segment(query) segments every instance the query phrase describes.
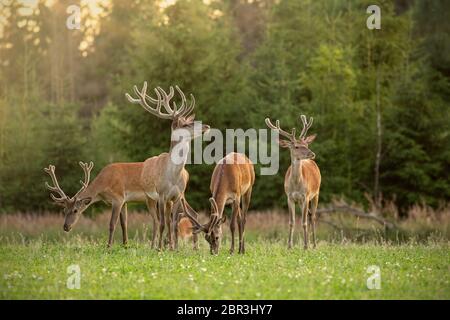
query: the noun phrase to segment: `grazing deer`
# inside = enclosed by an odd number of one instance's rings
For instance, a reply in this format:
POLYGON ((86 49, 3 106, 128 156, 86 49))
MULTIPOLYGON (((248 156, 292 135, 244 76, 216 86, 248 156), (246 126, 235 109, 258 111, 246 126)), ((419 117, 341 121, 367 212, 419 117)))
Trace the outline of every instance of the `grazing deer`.
POLYGON ((114 232, 120 214, 120 219, 123 238, 123 244, 126 245, 128 240, 127 227, 127 202, 146 202, 153 221, 153 236, 152 247, 155 243, 157 219, 156 210, 152 207, 140 182, 144 164, 143 162, 131 163, 115 163, 108 165, 102 169, 95 179, 90 184, 90 173, 93 167, 93 162, 87 163, 79 162, 84 172, 85 177, 80 190, 72 197, 68 197, 60 187, 55 174, 55 166, 51 165, 43 170, 50 175, 54 186, 50 186, 46 181, 46 186, 50 191, 50 195, 56 204, 63 207, 65 216, 64 227, 65 232, 69 232, 76 223, 84 211, 92 204, 99 201, 103 201, 112 205, 112 211, 109 228, 109 233, 108 248, 112 245, 114 237, 114 232), (59 194, 58 198, 54 193, 59 194))
POLYGON ((301 115, 301 119, 303 124, 303 128, 298 138, 296 138, 296 131, 294 127, 290 134, 280 128, 279 120, 276 120, 276 125, 272 124, 269 118, 265 119, 266 124, 269 128, 277 131, 282 136, 289 140, 278 140, 281 147, 290 149, 291 164, 286 173, 285 177, 284 186, 287 197, 290 217, 289 228, 290 226, 288 247, 292 249, 295 223, 295 204, 297 202, 302 211, 302 219, 304 242, 304 249, 308 248, 308 222, 309 204, 311 203, 313 246, 316 247, 315 227, 316 221, 316 212, 318 204, 321 179, 320 171, 317 165, 313 160, 316 155, 308 148, 309 144, 313 142, 316 136, 316 134, 306 137, 307 132, 312 125, 313 121, 312 116, 307 123, 306 116, 301 115))
POLYGON ((226 220, 224 213, 224 206, 231 203, 232 209, 232 215, 230 223, 231 239, 231 244, 230 253, 234 253, 234 239, 236 222, 238 223, 239 233, 239 254, 245 254, 244 234, 246 219, 246 215, 250 204, 252 189, 255 180, 254 165, 245 155, 232 152, 218 162, 213 172, 210 185, 212 196, 210 199, 211 207, 211 213, 209 222, 203 225, 198 222, 197 218, 198 214, 182 199, 181 202, 184 207, 184 211, 191 220, 194 226, 194 234, 204 231, 206 240, 210 245, 210 250, 211 254, 218 254, 220 244, 222 236, 222 225, 226 220), (240 206, 242 198, 242 211, 240 206))
MULTIPOLYGON (((175 87, 181 98, 181 107, 174 102, 170 103, 174 95, 174 90, 172 86, 168 95, 161 87, 154 88, 156 99, 147 94, 147 82, 144 82, 141 92, 134 85, 135 98, 126 93, 127 99, 134 104, 139 104, 147 111, 158 118, 171 120, 171 143, 169 152, 148 159, 144 162, 141 179, 141 183, 144 191, 152 208, 157 207, 159 220, 159 249, 163 248, 163 234, 166 226, 170 249, 175 249, 177 244, 177 228, 179 201, 183 196, 189 179, 189 175, 185 167, 190 147, 191 140, 208 131, 210 127, 202 124, 201 130, 194 130, 194 117, 192 113, 195 106, 195 100, 192 94, 189 106, 187 106, 185 96, 178 86, 175 87), (162 105, 166 112, 161 111, 162 105)), ((194 236, 194 248, 197 248, 197 236, 194 236)))

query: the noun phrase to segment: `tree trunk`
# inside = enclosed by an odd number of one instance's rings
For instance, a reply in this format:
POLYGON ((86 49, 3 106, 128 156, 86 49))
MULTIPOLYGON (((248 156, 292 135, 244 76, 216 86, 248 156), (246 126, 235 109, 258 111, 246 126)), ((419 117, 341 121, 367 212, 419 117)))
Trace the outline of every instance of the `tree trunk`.
POLYGON ((374 203, 376 208, 376 212, 379 213, 381 206, 381 195, 379 181, 381 156, 382 148, 382 121, 381 116, 380 93, 380 68, 378 65, 376 75, 376 133, 377 137, 376 150, 376 155, 374 173, 375 173, 374 180, 374 203))

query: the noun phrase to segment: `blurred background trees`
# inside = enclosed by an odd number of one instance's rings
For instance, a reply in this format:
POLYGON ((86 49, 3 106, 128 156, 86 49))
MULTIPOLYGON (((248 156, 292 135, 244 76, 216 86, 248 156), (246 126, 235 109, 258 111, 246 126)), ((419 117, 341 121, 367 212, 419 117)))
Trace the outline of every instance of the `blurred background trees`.
MULTIPOLYGON (((43 186, 45 178, 42 168, 55 163, 62 186, 69 191, 76 191, 80 173, 78 161, 94 160, 96 173, 107 163, 121 161, 140 161, 168 150, 170 124, 144 113, 141 108, 130 106, 123 94, 146 80, 153 86, 179 85, 184 91, 196 94, 196 118, 223 131, 227 128, 265 128, 264 117, 279 118, 284 127, 299 126, 299 113, 315 116, 314 130, 319 136, 311 147, 316 152, 323 179, 321 195, 323 203, 337 196, 365 204, 367 194, 374 202, 394 201, 402 211, 420 201, 436 208, 450 200, 449 102, 450 98, 450 28, 447 15, 450 10, 449 1, 401 0, 381 1, 381 30, 367 30, 366 2, 359 0, 336 1, 288 0, 181 0, 175 1, 143 0, 59 1, 51 2, 40 0, 31 4, 25 1, 11 0, 0 3, 0 211, 54 209, 43 186), (81 29, 70 30, 66 26, 67 6, 78 3, 82 9, 81 29)), ((289 163, 289 153, 281 151, 280 173, 275 176, 257 177, 252 207, 260 209, 284 206, 283 177, 289 163)), ((209 181, 213 165, 187 165, 191 177, 187 195, 190 202, 199 209, 208 207, 209 181)))

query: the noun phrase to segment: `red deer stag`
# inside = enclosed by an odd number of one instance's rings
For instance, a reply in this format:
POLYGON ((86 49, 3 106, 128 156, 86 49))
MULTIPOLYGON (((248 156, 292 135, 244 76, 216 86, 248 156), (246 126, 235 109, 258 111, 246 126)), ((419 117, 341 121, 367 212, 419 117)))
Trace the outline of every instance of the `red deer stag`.
POLYGON ((112 212, 110 221, 108 247, 112 245, 114 237, 114 232, 119 216, 122 230, 123 244, 126 245, 128 241, 127 226, 127 202, 143 202, 147 203, 153 222, 153 230, 152 247, 155 247, 156 229, 159 220, 156 214, 156 210, 152 209, 151 204, 140 183, 144 162, 128 163, 115 163, 108 165, 102 169, 95 179, 90 184, 90 173, 93 167, 93 162, 88 163, 79 162, 85 174, 85 181, 81 181, 82 185, 81 189, 72 197, 68 197, 60 187, 55 174, 55 166, 51 165, 43 170, 50 175, 53 183, 53 187, 46 183, 46 187, 51 191, 50 195, 56 204, 64 208, 65 219, 63 228, 67 233, 71 230, 86 209, 91 205, 99 201, 104 201, 112 206, 112 212), (55 193, 60 196, 55 196, 55 193))
POLYGON ((182 204, 184 207, 184 211, 191 220, 194 226, 194 233, 204 232, 206 241, 209 243, 211 254, 218 254, 222 236, 222 225, 226 220, 224 213, 224 207, 229 203, 232 207, 232 215, 230 223, 231 239, 231 243, 230 254, 234 252, 235 225, 237 221, 239 232, 239 254, 245 254, 244 234, 246 219, 246 215, 250 204, 252 189, 255 180, 254 165, 245 155, 237 153, 231 153, 218 162, 213 172, 210 185, 212 196, 210 199, 211 205, 211 213, 209 222, 203 225, 198 222, 197 218, 197 214, 182 198, 182 204), (242 202, 242 211, 241 208, 241 200, 242 202))
POLYGON ((315 139, 316 134, 306 137, 307 132, 312 125, 313 121, 312 116, 307 123, 306 116, 301 115, 301 119, 303 124, 303 128, 298 138, 296 138, 296 131, 294 127, 290 134, 280 128, 279 120, 276 120, 276 125, 272 124, 269 118, 264 119, 269 128, 277 131, 282 136, 289 140, 279 140, 280 147, 290 148, 291 164, 286 173, 285 177, 284 186, 287 197, 290 217, 289 228, 290 226, 288 247, 292 249, 293 243, 293 237, 295 225, 295 204, 297 202, 302 211, 302 221, 304 241, 304 249, 308 249, 308 213, 311 213, 313 242, 314 249, 316 246, 315 227, 316 221, 316 212, 318 204, 321 179, 320 171, 314 160, 315 155, 309 148, 309 144, 315 139), (309 210, 310 201, 312 209, 311 212, 309 210))
MULTIPOLYGON (((176 242, 179 201, 183 196, 189 179, 189 175, 185 167, 190 147, 191 140, 201 135, 210 129, 209 125, 203 125, 198 130, 194 130, 194 114, 192 114, 195 104, 195 98, 191 93, 191 103, 187 105, 185 96, 178 86, 175 87, 181 98, 181 107, 174 102, 170 102, 174 95, 174 90, 172 86, 168 95, 161 87, 154 88, 157 98, 155 99, 147 94, 147 82, 145 82, 141 91, 134 85, 134 91, 137 97, 133 97, 126 93, 127 99, 134 104, 139 104, 147 111, 158 118, 171 120, 171 143, 169 152, 148 159, 144 162, 141 179, 143 189, 153 210, 157 207, 159 220, 159 243, 158 247, 161 251, 163 244, 163 234, 166 226, 170 249, 176 249, 176 242), (166 112, 161 111, 162 105, 166 112), (153 108, 150 104, 156 105, 153 108)), ((197 237, 194 235, 194 248, 197 248, 197 237)))

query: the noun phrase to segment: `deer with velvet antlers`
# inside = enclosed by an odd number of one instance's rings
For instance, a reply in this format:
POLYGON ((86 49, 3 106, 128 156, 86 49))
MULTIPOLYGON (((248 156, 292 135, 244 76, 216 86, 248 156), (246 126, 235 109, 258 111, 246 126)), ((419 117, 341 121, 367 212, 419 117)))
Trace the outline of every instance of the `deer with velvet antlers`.
POLYGON ((120 215, 120 220, 124 245, 128 243, 127 222, 127 202, 146 202, 153 221, 153 237, 152 246, 155 245, 156 228, 158 223, 156 212, 152 207, 150 202, 146 196, 140 182, 143 166, 143 162, 133 163, 115 163, 108 165, 102 169, 95 179, 90 184, 90 173, 93 167, 93 162, 88 163, 79 162, 82 168, 85 176, 81 189, 72 197, 68 197, 60 187, 55 172, 55 166, 51 165, 43 170, 50 175, 53 183, 53 187, 46 183, 46 187, 50 190, 50 195, 56 204, 63 207, 65 217, 64 226, 64 231, 69 232, 87 208, 98 201, 102 201, 111 205, 112 210, 109 227, 109 233, 108 248, 113 244, 115 229, 120 215))
MULTIPOLYGON (((133 87, 140 99, 134 99, 127 94, 128 99, 134 103, 140 103, 146 110, 160 118, 172 120, 172 134, 177 131, 178 140, 171 143, 171 151, 148 159, 143 162, 129 163, 113 163, 103 168, 94 180, 90 184, 90 173, 93 167, 93 163, 88 164, 80 162, 85 174, 85 179, 82 183, 82 188, 72 197, 68 197, 60 187, 55 174, 55 168, 52 164, 44 170, 50 175, 53 182, 53 187, 46 183, 52 198, 56 203, 64 208, 65 217, 64 230, 69 232, 81 215, 89 206, 98 201, 103 201, 112 205, 112 212, 110 221, 108 246, 112 246, 116 224, 120 216, 124 245, 128 241, 127 228, 127 202, 146 202, 153 221, 153 229, 152 246, 156 246, 157 225, 159 229, 159 249, 162 248, 164 226, 168 225, 168 236, 170 247, 174 247, 171 229, 177 229, 176 223, 180 206, 180 199, 184 197, 184 193, 189 177, 188 173, 184 168, 185 161, 173 163, 171 155, 173 148, 179 144, 189 147, 191 140, 208 130, 209 126, 203 125, 199 133, 194 131, 194 118, 191 114, 194 108, 195 102, 193 95, 190 106, 186 106, 186 99, 183 92, 176 86, 182 100, 180 108, 173 103, 172 108, 169 104, 175 92, 171 86, 169 95, 161 87, 155 88, 157 99, 149 97, 146 93, 147 84, 145 83, 141 92, 136 87, 133 87), (157 105, 155 107, 150 106, 147 100, 157 105), (163 105, 167 113, 160 112, 163 105), (171 221, 175 220, 174 227, 171 221)), ((194 248, 197 248, 197 240, 194 236, 194 248)))
MULTIPOLYGON (((145 82, 141 91, 134 85, 135 98, 126 93, 127 98, 131 103, 140 105, 147 111, 158 118, 171 120, 171 143, 169 152, 148 159, 144 162, 141 183, 145 193, 153 207, 157 205, 159 221, 159 243, 158 248, 162 249, 163 234, 166 226, 170 249, 176 249, 178 231, 177 224, 179 217, 178 212, 180 201, 183 197, 190 176, 185 168, 190 148, 191 140, 205 133, 211 128, 207 125, 202 125, 200 130, 195 130, 193 112, 195 104, 194 95, 190 95, 191 100, 188 106, 185 95, 178 86, 175 87, 181 98, 181 103, 179 107, 173 100, 171 105, 170 103, 174 95, 174 90, 171 86, 169 94, 159 87, 154 89, 157 99, 147 95, 147 82, 145 82), (160 108, 164 107, 165 113, 160 108)), ((197 249, 197 236, 194 235, 194 248, 197 249)))
POLYGON ((302 220, 304 243, 304 249, 308 249, 308 214, 311 214, 313 243, 314 249, 316 245, 315 227, 316 223, 316 212, 318 204, 321 179, 320 171, 314 160, 315 155, 309 148, 309 144, 314 141, 316 135, 305 136, 312 125, 313 121, 312 117, 307 121, 306 116, 301 115, 301 120, 303 124, 303 128, 298 138, 296 136, 296 128, 292 129, 291 133, 286 132, 280 128, 279 119, 274 126, 268 117, 265 120, 266 124, 270 129, 275 130, 283 137, 287 138, 287 140, 281 139, 279 141, 280 146, 290 150, 291 164, 286 173, 284 183, 285 192, 288 200, 289 216, 289 236, 288 247, 292 249, 295 224, 295 204, 298 204, 302 213, 302 220), (311 211, 309 209, 311 204, 311 211))
POLYGON ((192 221, 194 233, 205 232, 205 240, 209 243, 211 254, 218 254, 222 236, 222 225, 226 220, 224 213, 225 205, 231 205, 232 209, 232 214, 230 223, 231 239, 230 254, 234 253, 235 241, 235 228, 237 222, 239 233, 239 253, 244 255, 245 251, 244 235, 246 220, 246 216, 250 203, 253 185, 255 180, 255 175, 253 163, 245 155, 232 152, 218 162, 213 172, 210 184, 210 188, 212 195, 210 199, 211 207, 210 219, 207 223, 202 225, 197 219, 198 214, 182 199, 181 203, 184 207, 185 215, 192 221))

